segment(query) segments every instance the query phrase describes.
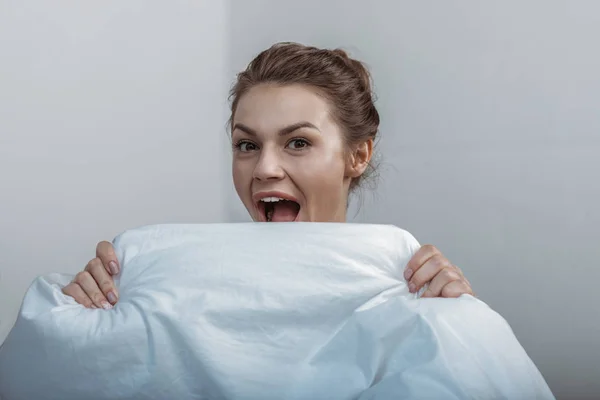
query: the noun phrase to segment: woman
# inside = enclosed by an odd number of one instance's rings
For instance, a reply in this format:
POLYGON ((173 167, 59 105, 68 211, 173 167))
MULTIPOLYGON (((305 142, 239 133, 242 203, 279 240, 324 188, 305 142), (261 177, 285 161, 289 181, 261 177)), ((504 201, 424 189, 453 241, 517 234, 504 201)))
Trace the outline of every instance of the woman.
MULTIPOLYGON (((293 43, 279 43, 259 54, 239 76, 231 92, 232 101, 230 122, 233 148, 233 178, 237 194, 255 222, 345 222, 349 196, 372 171, 371 160, 379 123, 379 116, 374 104, 369 73, 362 63, 349 57, 344 51, 321 49, 293 43)), ((426 245, 416 252, 406 267, 404 274, 412 293, 429 284, 423 297, 454 297, 473 293, 469 283, 458 268, 454 266, 434 246, 426 245)), ((87 307, 110 309, 118 300, 118 293, 112 278, 121 269, 111 243, 99 242, 95 257, 62 291, 87 307)))

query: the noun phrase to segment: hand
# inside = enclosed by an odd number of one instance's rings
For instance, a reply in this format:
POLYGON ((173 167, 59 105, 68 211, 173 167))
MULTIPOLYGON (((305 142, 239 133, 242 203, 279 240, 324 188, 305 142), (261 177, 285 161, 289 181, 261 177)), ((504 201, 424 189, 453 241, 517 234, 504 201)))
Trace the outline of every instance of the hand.
POLYGON ((418 292, 425 284, 429 283, 428 289, 423 293, 422 297, 442 297, 449 298, 458 297, 463 294, 467 294, 474 295, 470 284, 458 267, 453 265, 437 248, 431 245, 424 245, 416 252, 408 263, 405 269, 404 276, 408 283, 410 292, 413 293, 418 292))
POLYGON ((76 302, 83 305, 88 308, 96 308, 111 309, 114 304, 118 301, 118 293, 113 280, 113 276, 118 274, 120 267, 113 247, 111 243, 104 241, 97 244, 96 258, 92 259, 87 265, 84 270, 78 273, 73 281, 62 289, 63 293, 74 298, 76 302))

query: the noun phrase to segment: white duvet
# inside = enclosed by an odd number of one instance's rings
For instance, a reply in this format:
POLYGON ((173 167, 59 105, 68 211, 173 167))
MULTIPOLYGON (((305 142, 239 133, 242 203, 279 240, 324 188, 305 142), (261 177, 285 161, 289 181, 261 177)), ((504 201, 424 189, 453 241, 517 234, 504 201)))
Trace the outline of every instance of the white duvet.
POLYGON ((150 226, 125 232, 114 241, 123 270, 117 280, 121 300, 113 310, 85 309, 60 291, 73 277, 56 273, 36 279, 28 291, 15 326, 0 349, 0 398, 4 400, 163 399, 337 399, 554 399, 545 381, 515 337, 506 321, 482 302, 466 294, 458 299, 422 299, 408 292, 402 269, 420 245, 409 233, 392 226, 302 223, 256 224, 235 224, 150 226))

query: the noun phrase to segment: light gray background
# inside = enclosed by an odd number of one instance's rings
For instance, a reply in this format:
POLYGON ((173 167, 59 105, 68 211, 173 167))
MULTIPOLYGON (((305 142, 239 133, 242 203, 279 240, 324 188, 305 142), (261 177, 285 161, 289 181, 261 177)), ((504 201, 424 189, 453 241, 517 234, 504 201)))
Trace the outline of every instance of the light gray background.
POLYGON ((95 255, 96 242, 111 239, 124 230, 147 224, 174 222, 221 222, 227 219, 224 197, 229 178, 228 149, 225 126, 227 115, 226 95, 231 78, 226 76, 228 11, 227 4, 219 1, 106 1, 0 1, 0 342, 4 339, 14 321, 25 290, 35 276, 53 271, 77 272, 95 255))
POLYGON ((393 223, 412 232, 423 243, 432 242, 465 271, 478 295, 506 318, 559 399, 597 398, 600 393, 599 245, 600 137, 600 3, 593 1, 372 1, 202 1, 106 1, 93 3, 0 1, 0 255, 0 341, 9 330, 26 287, 35 275, 51 271, 78 271, 92 257, 96 242, 138 225, 163 222, 248 221, 247 215, 235 196, 230 179, 228 147, 224 126, 227 118, 226 91, 234 76, 257 52, 277 41, 292 40, 323 46, 343 47, 370 65, 375 80, 382 119, 380 149, 384 163, 376 195, 366 192, 355 222, 393 223))

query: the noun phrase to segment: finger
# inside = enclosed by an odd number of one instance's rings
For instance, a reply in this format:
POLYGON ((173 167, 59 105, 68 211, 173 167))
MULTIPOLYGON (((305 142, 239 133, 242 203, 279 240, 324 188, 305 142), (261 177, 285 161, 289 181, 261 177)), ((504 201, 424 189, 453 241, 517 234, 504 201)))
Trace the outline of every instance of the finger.
POLYGON ((88 308, 99 308, 94 305, 92 301, 78 284, 74 282, 72 282, 66 286, 62 290, 62 292, 67 295, 72 297, 77 303, 82 305, 88 308))
POLYGON ((424 292, 422 297, 440 297, 442 292, 443 288, 449 284, 455 281, 462 280, 460 273, 454 268, 445 268, 440 271, 435 276, 431 281, 426 291, 424 292))
POLYGON ((92 276, 98 286, 105 297, 113 305, 117 303, 118 297, 118 293, 116 288, 112 277, 106 270, 104 266, 99 258, 95 258, 89 262, 85 269, 85 271, 89 272, 92 276))
POLYGON ((413 293, 421 289, 423 285, 429 282, 441 271, 445 268, 450 268, 451 266, 450 262, 442 254, 436 254, 425 262, 413 275, 409 282, 409 290, 413 293))
POLYGON ((76 275, 74 282, 78 284, 97 307, 108 309, 112 308, 112 307, 103 294, 98 286, 96 282, 90 273, 86 271, 82 271, 76 275))
POLYGON ((473 295, 471 287, 465 281, 461 280, 457 280, 448 284, 443 288, 441 293, 441 297, 450 298, 455 298, 465 294, 473 295))
POLYGON ((109 242, 103 241, 98 243, 96 250, 96 257, 99 258, 109 274, 114 275, 118 274, 120 270, 120 266, 113 245, 109 242))
POLYGON ((462 280, 464 280, 469 287, 471 287, 471 294, 474 295, 474 293, 472 290, 472 286, 470 282, 464 274, 462 270, 458 266, 454 266, 455 269, 460 273, 462 280))
POLYGON ((438 254, 441 254, 435 246, 431 245, 424 245, 413 255, 407 264, 404 273, 404 278, 408 281, 412 278, 413 274, 423 266, 429 259, 438 254))

